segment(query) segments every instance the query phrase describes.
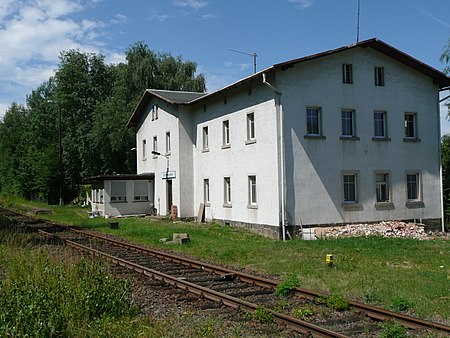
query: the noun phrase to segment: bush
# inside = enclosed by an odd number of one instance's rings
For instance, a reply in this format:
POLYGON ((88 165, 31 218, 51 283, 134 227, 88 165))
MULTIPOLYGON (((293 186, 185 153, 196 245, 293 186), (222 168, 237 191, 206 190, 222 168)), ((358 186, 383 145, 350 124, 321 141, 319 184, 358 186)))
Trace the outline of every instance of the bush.
POLYGON ((350 305, 349 301, 339 294, 333 294, 335 295, 326 296, 322 296, 317 299, 318 302, 322 304, 326 304, 326 306, 330 308, 338 311, 342 311, 349 310, 351 306, 350 305))
POLYGON ((276 292, 277 295, 282 296, 284 297, 289 295, 292 291, 294 289, 300 285, 300 281, 297 276, 293 275, 291 275, 277 285, 276 292))

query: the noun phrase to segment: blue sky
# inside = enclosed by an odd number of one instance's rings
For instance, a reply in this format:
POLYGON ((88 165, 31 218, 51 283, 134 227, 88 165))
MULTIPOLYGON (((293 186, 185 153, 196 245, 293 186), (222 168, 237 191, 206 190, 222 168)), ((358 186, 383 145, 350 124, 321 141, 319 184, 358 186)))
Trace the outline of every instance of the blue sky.
MULTIPOLYGON (((206 76, 208 91, 213 91, 253 73, 252 57, 228 50, 234 49, 257 54, 257 69, 261 70, 273 64, 351 44, 356 42, 357 0, 115 0, 0 0, 0 117, 13 101, 24 104, 26 95, 51 76, 57 64, 60 51, 74 49, 86 52, 103 53, 108 63, 124 62, 124 50, 133 42, 144 41, 153 51, 182 55, 184 59, 197 62, 199 71, 206 76)), ((450 37, 450 0, 360 0, 361 5, 360 28, 360 40, 376 37, 439 70, 445 68, 439 59, 450 37)), ((442 133, 450 133, 450 122, 445 119, 446 109, 442 107, 442 133)))

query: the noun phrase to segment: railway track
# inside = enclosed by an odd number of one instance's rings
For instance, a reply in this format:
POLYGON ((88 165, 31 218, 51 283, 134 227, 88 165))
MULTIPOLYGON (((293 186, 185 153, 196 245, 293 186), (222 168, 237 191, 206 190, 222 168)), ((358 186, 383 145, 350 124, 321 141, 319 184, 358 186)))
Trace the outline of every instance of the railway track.
MULTIPOLYGON (((350 302, 352 310, 336 315, 330 313, 316 322, 305 321, 275 310, 280 299, 274 292, 278 284, 274 281, 187 258, 129 243, 92 232, 59 225, 48 221, 33 218, 0 207, 0 214, 8 218, 24 231, 36 231, 45 236, 53 238, 81 251, 106 259, 127 268, 146 275, 154 279, 187 291, 199 297, 236 309, 242 309, 253 313, 262 309, 278 322, 299 333, 316 337, 347 337, 354 336, 375 337, 380 329, 377 323, 381 321, 395 321, 408 328, 411 335, 419 336, 424 333, 442 336, 450 335, 450 327, 440 324, 430 322, 357 302, 350 302)), ((319 306, 317 301, 326 295, 300 288, 296 288, 290 302, 297 305, 319 306)))

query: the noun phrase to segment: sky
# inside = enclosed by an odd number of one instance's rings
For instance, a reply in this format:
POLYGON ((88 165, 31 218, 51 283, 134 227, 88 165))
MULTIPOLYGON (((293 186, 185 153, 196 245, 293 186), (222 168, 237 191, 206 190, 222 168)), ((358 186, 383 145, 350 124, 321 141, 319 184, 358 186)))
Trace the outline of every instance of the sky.
MULTIPOLYGON (((253 73, 253 62, 252 53, 257 53, 257 69, 261 70, 274 64, 344 46, 355 43, 357 38, 358 0, 103 0, 0 0, 0 118, 13 102, 25 104, 27 95, 52 76, 58 64, 60 52, 75 49, 104 55, 107 63, 125 62, 124 53, 128 46, 139 41, 146 43, 155 52, 169 53, 197 63, 197 72, 205 74, 208 92, 214 91, 253 73), (236 52, 229 49, 241 51, 248 54, 236 52)), ((445 66, 439 59, 450 39, 450 0, 360 0, 360 19, 359 40, 378 38, 417 59, 439 70, 443 70, 445 66)), ((441 129, 443 134, 450 133, 450 122, 446 118, 447 108, 441 105, 441 129)), ((441 98, 450 95, 449 91, 441 93, 441 98)))

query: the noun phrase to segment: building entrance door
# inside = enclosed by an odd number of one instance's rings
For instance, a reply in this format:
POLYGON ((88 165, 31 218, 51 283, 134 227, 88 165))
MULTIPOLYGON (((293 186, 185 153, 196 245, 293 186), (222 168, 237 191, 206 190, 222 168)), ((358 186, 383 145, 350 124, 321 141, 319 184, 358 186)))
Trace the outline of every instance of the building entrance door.
POLYGON ((172 186, 172 180, 167 180, 166 183, 166 190, 167 194, 166 198, 167 204, 167 209, 166 209, 169 214, 170 214, 172 205, 173 203, 172 186))

